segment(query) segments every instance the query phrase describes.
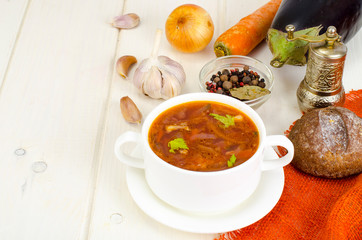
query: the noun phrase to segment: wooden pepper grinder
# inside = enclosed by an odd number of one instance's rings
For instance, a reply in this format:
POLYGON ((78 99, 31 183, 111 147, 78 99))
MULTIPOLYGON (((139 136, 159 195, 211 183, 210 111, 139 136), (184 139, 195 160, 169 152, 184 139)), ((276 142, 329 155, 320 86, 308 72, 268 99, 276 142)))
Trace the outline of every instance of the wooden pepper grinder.
POLYGON ((288 25, 286 28, 288 34, 287 39, 291 41, 298 39, 304 40, 310 42, 306 74, 303 80, 300 84, 297 90, 297 98, 299 107, 302 112, 306 112, 311 109, 318 108, 322 108, 330 106, 343 106, 345 99, 345 92, 342 83, 343 70, 347 51, 347 47, 342 43, 335 27, 333 26, 328 27, 326 33, 316 37, 310 36, 293 37, 293 33, 295 29, 293 25, 288 25))

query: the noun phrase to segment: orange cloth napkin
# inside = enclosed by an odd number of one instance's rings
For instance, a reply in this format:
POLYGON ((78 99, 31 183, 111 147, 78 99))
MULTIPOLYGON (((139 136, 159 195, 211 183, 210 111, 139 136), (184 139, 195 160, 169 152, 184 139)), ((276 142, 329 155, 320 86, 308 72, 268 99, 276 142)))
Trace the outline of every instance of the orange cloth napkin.
MULTIPOLYGON (((328 179, 316 177, 304 173, 298 170, 291 165, 284 167, 285 175, 285 185, 281 198, 273 210, 263 218, 257 222, 247 227, 235 231, 221 234, 217 240, 259 240, 263 239, 272 240, 276 239, 281 240, 292 240, 296 239, 315 240, 362 240, 362 174, 352 176, 347 178, 339 179, 328 179)), ((360 117, 362 117, 362 90, 350 91, 346 96, 345 107, 353 111, 360 117)), ((286 130, 287 135, 290 130, 286 130)))

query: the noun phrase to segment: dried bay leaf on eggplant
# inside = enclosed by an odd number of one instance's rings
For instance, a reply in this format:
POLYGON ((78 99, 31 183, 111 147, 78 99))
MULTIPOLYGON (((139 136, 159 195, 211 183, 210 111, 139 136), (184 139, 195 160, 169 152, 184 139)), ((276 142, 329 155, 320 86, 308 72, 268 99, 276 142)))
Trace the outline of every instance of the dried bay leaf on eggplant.
POLYGON ((266 95, 270 94, 270 91, 267 89, 257 86, 242 86, 244 87, 230 89, 230 92, 232 96, 241 100, 252 100, 266 95))

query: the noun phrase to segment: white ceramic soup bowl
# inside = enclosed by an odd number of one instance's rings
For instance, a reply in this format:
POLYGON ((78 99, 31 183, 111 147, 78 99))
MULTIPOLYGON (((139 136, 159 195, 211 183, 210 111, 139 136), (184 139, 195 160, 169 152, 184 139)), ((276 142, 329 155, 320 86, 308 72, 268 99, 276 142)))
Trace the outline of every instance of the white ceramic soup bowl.
POLYGON ((290 163, 293 157, 294 151, 293 145, 288 138, 282 135, 266 136, 266 132, 264 124, 258 114, 250 107, 238 100, 230 97, 219 94, 207 93, 191 93, 178 96, 165 101, 156 107, 146 118, 143 124, 141 133, 128 131, 119 136, 115 144, 115 153, 118 159, 123 163, 129 166, 144 169, 147 183, 156 196, 173 207, 184 210, 200 213, 215 213, 228 210, 240 204, 252 194, 257 188, 262 172, 277 168, 280 168, 290 163), (259 145, 255 154, 245 162, 234 167, 224 170, 208 172, 202 172, 186 170, 172 165, 159 158, 152 150, 148 142, 148 135, 151 124, 159 114, 172 107, 184 103, 193 101, 211 101, 226 104, 238 109, 250 117, 257 127, 259 134, 259 145), (264 159, 264 149, 269 146, 283 146, 289 151, 284 157, 275 159, 264 159), (122 146, 131 142, 136 143, 142 150, 143 158, 136 158, 129 155, 122 151, 122 146))

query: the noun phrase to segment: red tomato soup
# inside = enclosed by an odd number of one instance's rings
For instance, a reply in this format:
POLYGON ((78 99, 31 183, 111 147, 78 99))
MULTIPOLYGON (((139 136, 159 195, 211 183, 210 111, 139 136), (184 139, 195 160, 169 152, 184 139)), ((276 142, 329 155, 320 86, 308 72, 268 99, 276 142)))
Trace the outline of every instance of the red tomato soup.
POLYGON ((161 113, 152 123, 149 132, 148 139, 152 150, 163 160, 177 167, 194 171, 215 171, 227 169, 241 164, 250 158, 257 150, 259 143, 259 134, 256 126, 252 120, 240 110, 221 103, 206 101, 194 101, 175 106, 161 113))

